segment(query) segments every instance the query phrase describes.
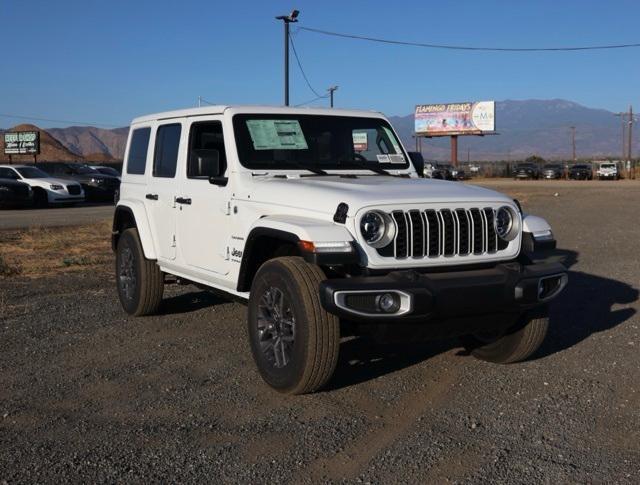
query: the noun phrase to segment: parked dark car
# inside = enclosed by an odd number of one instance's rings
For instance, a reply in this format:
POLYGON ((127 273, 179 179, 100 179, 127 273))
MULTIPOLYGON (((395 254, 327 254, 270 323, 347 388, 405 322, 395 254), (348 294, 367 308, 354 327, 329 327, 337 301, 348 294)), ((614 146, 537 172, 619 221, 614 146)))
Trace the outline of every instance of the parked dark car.
POLYGON ((591 165, 585 164, 574 164, 569 170, 569 178, 575 180, 592 180, 593 176, 593 171, 591 165))
POLYGON ((558 164, 548 164, 543 167, 542 171, 542 175, 544 179, 558 179, 562 178, 563 173, 563 169, 562 165, 558 164))
POLYGON ((27 207, 32 205, 33 201, 33 192, 30 186, 27 184, 14 179, 0 178, 0 208, 11 207, 27 207))
POLYGON ((58 177, 70 179, 74 180, 80 183, 83 187, 85 194, 86 200, 113 201, 119 192, 120 182, 118 178, 110 175, 103 174, 85 164, 79 163, 57 162, 43 162, 35 164, 37 167, 49 174, 58 177))
POLYGON ((434 165, 433 169, 432 178, 448 180, 455 180, 454 171, 455 170, 453 166, 449 164, 444 164, 440 163, 435 165, 434 165))
POLYGON ((540 171, 537 165, 533 163, 519 163, 514 169, 514 179, 539 179, 540 175, 540 171))

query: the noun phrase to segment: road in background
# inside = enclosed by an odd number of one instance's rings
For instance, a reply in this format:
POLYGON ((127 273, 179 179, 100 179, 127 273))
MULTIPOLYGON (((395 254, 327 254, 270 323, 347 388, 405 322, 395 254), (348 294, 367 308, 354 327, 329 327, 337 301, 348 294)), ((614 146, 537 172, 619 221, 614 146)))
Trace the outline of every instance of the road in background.
POLYGON ((52 227, 90 224, 113 218, 114 206, 110 204, 106 205, 85 205, 73 207, 54 207, 43 209, 24 209, 4 210, 0 211, 0 230, 5 229, 22 229, 32 227, 52 227))

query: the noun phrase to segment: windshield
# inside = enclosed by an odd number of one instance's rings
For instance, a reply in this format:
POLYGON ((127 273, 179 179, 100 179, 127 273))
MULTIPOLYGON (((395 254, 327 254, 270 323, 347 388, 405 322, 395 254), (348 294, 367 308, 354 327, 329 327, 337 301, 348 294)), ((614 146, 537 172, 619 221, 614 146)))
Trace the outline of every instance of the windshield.
POLYGON ((548 169, 558 169, 561 167, 558 165, 547 165, 543 168, 548 169))
POLYGON ((16 169, 22 177, 29 179, 42 178, 49 178, 50 175, 39 169, 35 167, 20 167, 16 169))
POLYGON ((385 120, 374 118, 316 115, 244 114, 234 115, 233 122, 239 159, 243 166, 254 169, 294 169, 307 168, 319 170, 406 169, 409 165, 408 159, 390 126, 385 120))
POLYGON ((616 168, 615 164, 601 164, 601 166, 599 167, 606 169, 612 169, 616 168))
POLYGON ((119 172, 116 170, 110 167, 98 167, 94 170, 96 170, 103 174, 107 175, 116 176, 120 176, 119 172))
POLYGON ((586 165, 574 165, 573 168, 578 169, 587 169, 590 168, 586 165))
POLYGON ((100 173, 96 170, 86 165, 70 165, 72 171, 77 174, 97 174, 100 173))

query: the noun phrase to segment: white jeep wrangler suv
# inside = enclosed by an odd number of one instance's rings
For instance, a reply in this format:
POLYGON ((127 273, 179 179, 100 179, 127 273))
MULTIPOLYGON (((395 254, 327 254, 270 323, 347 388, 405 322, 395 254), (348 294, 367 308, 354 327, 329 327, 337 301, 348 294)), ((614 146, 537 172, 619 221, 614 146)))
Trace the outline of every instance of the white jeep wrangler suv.
POLYGON ((316 391, 330 379, 337 362, 341 335, 409 333, 421 337, 459 336, 475 357, 502 364, 525 359, 539 347, 548 329, 546 305, 567 283, 566 269, 558 263, 532 263, 533 252, 556 247, 553 234, 544 219, 523 214, 518 202, 494 191, 455 182, 419 178, 398 137, 383 114, 361 111, 259 107, 210 106, 141 117, 133 121, 127 145, 120 197, 114 216, 112 244, 116 254, 116 283, 122 306, 130 315, 147 315, 159 310, 166 275, 174 275, 177 281, 202 285, 248 300, 248 334, 255 362, 264 380, 278 391, 296 394, 316 391))

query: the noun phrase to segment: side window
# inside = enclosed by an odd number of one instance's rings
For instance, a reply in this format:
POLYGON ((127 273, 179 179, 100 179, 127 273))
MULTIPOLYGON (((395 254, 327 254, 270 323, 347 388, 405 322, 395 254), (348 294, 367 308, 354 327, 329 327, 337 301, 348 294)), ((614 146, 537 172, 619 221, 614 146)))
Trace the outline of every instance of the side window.
POLYGON ((12 169, 8 168, 0 168, 0 178, 11 179, 17 179, 19 178, 15 172, 12 169))
POLYGON ((161 177, 172 178, 175 176, 176 170, 179 147, 181 131, 181 124, 160 125, 157 130, 155 146, 153 174, 154 177, 161 177))
POLYGON ((133 130, 131 140, 127 162, 127 173, 143 175, 145 172, 147 155, 150 135, 150 127, 133 130))
POLYGON ((227 164, 222 125, 221 121, 207 121, 192 124, 190 133, 189 146, 189 153, 187 171, 187 178, 207 178, 211 176, 222 176, 226 171, 227 164))

